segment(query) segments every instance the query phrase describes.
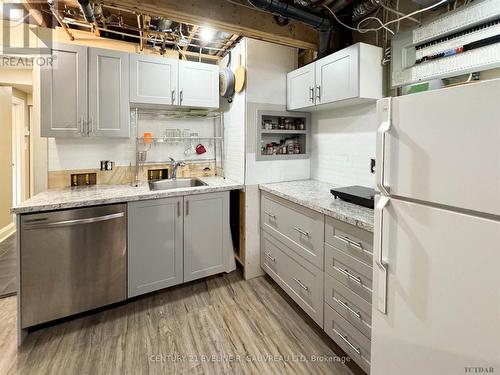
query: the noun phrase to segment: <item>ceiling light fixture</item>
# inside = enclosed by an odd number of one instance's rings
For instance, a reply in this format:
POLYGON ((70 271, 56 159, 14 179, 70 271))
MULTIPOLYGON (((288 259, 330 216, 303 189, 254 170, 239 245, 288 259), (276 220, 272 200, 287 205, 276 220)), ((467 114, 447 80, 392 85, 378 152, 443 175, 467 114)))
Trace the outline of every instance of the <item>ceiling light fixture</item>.
POLYGON ((215 36, 216 32, 216 31, 210 28, 206 27, 205 27, 201 29, 200 34, 201 39, 205 42, 209 42, 213 40, 215 36))

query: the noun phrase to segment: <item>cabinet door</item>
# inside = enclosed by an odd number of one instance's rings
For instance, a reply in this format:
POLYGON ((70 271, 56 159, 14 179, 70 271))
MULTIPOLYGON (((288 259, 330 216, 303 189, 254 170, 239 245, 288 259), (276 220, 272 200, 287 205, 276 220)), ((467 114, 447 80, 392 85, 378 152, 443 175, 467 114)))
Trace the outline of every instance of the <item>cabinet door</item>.
POLYGON ((183 282, 183 232, 182 197, 128 203, 128 296, 131 297, 179 284, 183 282))
POLYGON ((358 70, 359 64, 358 60, 359 52, 359 43, 337 52, 315 62, 316 70, 316 104, 324 104, 351 98, 359 96, 359 77, 358 70))
POLYGON ((228 249, 227 240, 230 236, 229 231, 229 192, 223 192, 217 193, 194 195, 185 197, 184 226, 184 280, 185 282, 223 272, 227 261, 227 257, 231 255, 228 249))
POLYGON ((41 137, 71 137, 82 136, 86 134, 84 126, 87 120, 87 47, 75 45, 55 44, 52 53, 54 60, 53 68, 40 69, 41 131, 41 137))
POLYGON ((311 64, 304 66, 287 74, 287 109, 292 110, 313 106, 315 103, 315 64, 311 62, 311 64))
POLYGON ((187 61, 179 60, 179 101, 182 106, 217 108, 219 107, 219 67, 216 65, 187 61))
POLYGON ((164 105, 178 105, 178 93, 177 89, 178 77, 178 60, 154 56, 135 54, 130 54, 130 102, 135 103, 155 104, 164 105))
POLYGON ((96 48, 89 48, 89 132, 91 136, 116 137, 129 137, 130 131, 129 90, 129 57, 128 53, 96 48))

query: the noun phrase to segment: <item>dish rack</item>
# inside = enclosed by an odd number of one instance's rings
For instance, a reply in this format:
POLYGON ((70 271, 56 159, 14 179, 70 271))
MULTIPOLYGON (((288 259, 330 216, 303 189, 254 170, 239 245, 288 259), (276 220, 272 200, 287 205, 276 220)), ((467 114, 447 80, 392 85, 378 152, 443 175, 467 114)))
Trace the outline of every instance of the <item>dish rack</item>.
MULTIPOLYGON (((213 159, 199 159, 204 162, 213 161, 215 169, 215 174, 224 177, 224 127, 223 116, 221 112, 202 110, 184 110, 146 109, 137 107, 131 109, 131 121, 135 126, 136 165, 140 168, 147 164, 167 164, 171 162, 166 154, 164 160, 160 160, 148 161, 146 154, 154 147, 178 146, 184 143, 185 155, 188 150, 192 150, 191 156, 195 155, 195 144, 206 144, 211 150, 213 146, 213 159), (164 127, 165 135, 157 136, 147 136, 140 130, 139 120, 141 116, 147 116, 164 121, 174 121, 190 120, 211 121, 213 124, 211 135, 201 135, 195 132, 186 132, 186 130, 164 127)), ((190 158, 190 162, 197 162, 198 160, 190 158)))

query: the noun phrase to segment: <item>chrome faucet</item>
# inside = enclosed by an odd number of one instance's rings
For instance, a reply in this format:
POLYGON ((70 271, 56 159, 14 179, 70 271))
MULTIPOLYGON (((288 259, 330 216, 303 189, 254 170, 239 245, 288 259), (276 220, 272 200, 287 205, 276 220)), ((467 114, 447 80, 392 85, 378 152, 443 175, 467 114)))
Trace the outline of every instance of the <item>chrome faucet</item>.
POLYGON ((170 178, 172 179, 176 179, 177 172, 177 168, 180 167, 182 167, 186 165, 185 163, 180 161, 176 161, 171 157, 169 157, 170 161, 170 168, 171 174, 170 178))

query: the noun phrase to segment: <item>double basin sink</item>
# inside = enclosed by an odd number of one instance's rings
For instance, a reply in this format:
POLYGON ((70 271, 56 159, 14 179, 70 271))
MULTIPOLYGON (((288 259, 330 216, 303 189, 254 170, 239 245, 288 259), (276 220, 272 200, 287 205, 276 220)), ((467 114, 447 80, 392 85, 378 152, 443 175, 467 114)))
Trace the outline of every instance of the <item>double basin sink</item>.
POLYGON ((163 190, 167 190, 181 188, 193 187, 202 186, 206 186, 207 184, 196 178, 182 178, 180 179, 170 179, 149 181, 149 187, 151 191, 163 190))

